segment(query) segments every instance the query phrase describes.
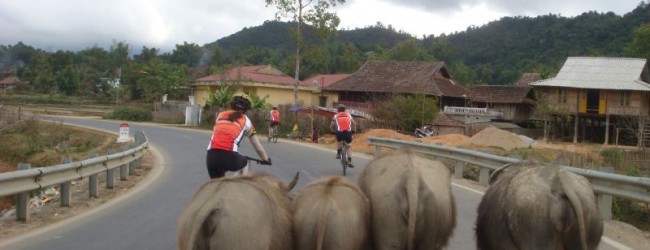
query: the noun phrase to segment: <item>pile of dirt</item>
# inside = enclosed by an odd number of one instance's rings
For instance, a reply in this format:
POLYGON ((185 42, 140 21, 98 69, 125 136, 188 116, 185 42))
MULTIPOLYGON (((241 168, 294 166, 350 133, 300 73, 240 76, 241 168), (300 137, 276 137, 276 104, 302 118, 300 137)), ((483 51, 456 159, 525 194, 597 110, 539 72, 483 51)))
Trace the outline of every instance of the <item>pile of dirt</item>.
POLYGON ((464 135, 458 134, 445 134, 443 135, 439 135, 422 139, 422 142, 426 144, 441 144, 445 146, 454 147, 461 145, 470 137, 464 135))
POLYGON ((465 146, 476 145, 474 146, 496 147, 500 147, 508 151, 517 148, 526 148, 530 146, 530 142, 528 142, 518 135, 514 133, 496 128, 496 127, 491 126, 482 130, 478 133, 463 142, 461 145, 465 146))
POLYGON ((407 141, 411 141, 416 140, 414 136, 405 135, 392 130, 384 129, 371 129, 364 133, 355 135, 352 144, 352 150, 355 151, 366 152, 370 152, 374 151, 374 146, 368 145, 368 137, 376 137, 389 138, 403 140, 407 141))
POLYGON ((16 167, 12 166, 6 162, 0 159, 0 173, 8 172, 17 170, 16 169, 16 167))
POLYGON ((431 137, 425 138, 418 138, 414 136, 402 134, 392 130, 384 129, 371 129, 364 133, 355 135, 352 145, 352 150, 362 152, 373 152, 375 147, 368 144, 368 137, 376 137, 389 138, 407 141, 417 141, 421 142, 425 144, 441 144, 445 146, 455 147, 462 144, 468 137, 463 135, 457 134, 453 134, 439 135, 431 137))

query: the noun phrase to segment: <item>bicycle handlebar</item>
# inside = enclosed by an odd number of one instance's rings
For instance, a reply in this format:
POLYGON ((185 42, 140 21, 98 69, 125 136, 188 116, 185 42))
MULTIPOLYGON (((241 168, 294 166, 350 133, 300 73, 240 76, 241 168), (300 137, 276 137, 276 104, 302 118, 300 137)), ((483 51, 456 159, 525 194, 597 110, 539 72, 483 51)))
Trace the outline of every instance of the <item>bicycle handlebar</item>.
POLYGON ((272 165, 271 160, 271 158, 268 159, 268 161, 266 161, 259 159, 247 156, 245 156, 247 160, 253 161, 261 165, 272 165))
POLYGON ((245 156, 247 160, 253 161, 259 164, 261 164, 261 162, 264 162, 262 160, 255 158, 247 156, 245 156))

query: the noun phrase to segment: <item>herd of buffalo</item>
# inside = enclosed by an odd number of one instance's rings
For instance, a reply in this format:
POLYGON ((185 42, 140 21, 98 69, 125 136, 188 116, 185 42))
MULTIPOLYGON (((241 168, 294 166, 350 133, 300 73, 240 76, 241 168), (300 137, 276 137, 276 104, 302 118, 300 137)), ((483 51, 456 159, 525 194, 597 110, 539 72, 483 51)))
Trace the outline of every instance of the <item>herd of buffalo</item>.
MULTIPOLYGON (((439 161, 433 160, 406 149, 383 155, 372 160, 362 171, 356 184, 341 176, 327 176, 313 181, 297 193, 290 192, 297 180, 297 175, 288 186, 270 174, 257 173, 247 176, 226 177, 206 182, 195 194, 178 217, 178 248, 182 250, 217 249, 265 249, 330 249, 334 250, 385 249, 441 249, 446 247, 456 225, 456 205, 451 190, 451 175, 449 169, 439 161)), ((597 249, 603 230, 603 225, 590 184, 584 177, 568 172, 557 166, 533 162, 524 162, 503 167, 493 173, 493 182, 480 202, 475 230, 477 249, 597 249)))

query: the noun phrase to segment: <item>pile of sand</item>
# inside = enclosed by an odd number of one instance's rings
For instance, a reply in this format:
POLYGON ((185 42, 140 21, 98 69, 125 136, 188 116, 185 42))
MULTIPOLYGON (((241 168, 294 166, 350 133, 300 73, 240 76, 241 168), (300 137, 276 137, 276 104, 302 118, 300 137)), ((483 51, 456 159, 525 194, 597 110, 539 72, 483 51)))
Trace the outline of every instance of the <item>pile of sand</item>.
POLYGON ((352 144, 352 148, 354 151, 369 152, 374 151, 374 146, 368 145, 368 137, 375 137, 390 138, 408 141, 412 141, 415 140, 415 137, 399 133, 395 131, 386 129, 371 129, 367 131, 367 132, 355 135, 352 144))
MULTIPOLYGON (((483 147, 500 147, 506 150, 510 150, 516 148, 528 148, 535 140, 527 140, 523 137, 508 131, 499 129, 491 126, 482 130, 478 133, 471 137, 459 134, 446 134, 423 138, 418 138, 414 136, 399 133, 393 130, 385 129, 371 129, 359 134, 355 134, 352 146, 353 151, 362 152, 373 152, 375 147, 368 144, 368 137, 373 137, 389 138, 407 141, 415 141, 427 144, 440 144, 447 147, 468 146, 473 145, 483 147)), ((328 135, 320 139, 321 143, 334 143, 335 139, 333 135, 328 135)))
POLYGON ((496 127, 491 126, 482 130, 462 143, 461 145, 466 146, 473 145, 490 147, 488 146, 500 147, 506 150, 511 150, 515 148, 526 148, 530 146, 530 142, 528 142, 518 135, 514 133, 496 128, 496 127))
POLYGON ((445 146, 454 147, 461 145, 464 141, 468 139, 469 137, 464 135, 458 134, 445 134, 443 135, 439 135, 431 137, 421 139, 422 143, 429 144, 441 144, 445 146))
POLYGON ((425 144, 441 144, 446 146, 454 147, 463 144, 461 143, 469 138, 465 135, 455 134, 451 134, 441 135, 425 138, 418 138, 414 136, 399 133, 395 131, 386 129, 370 129, 364 133, 356 134, 353 141, 352 146, 353 151, 366 152, 374 152, 374 146, 368 145, 368 137, 375 136, 373 137, 389 138, 407 141, 417 141, 421 142, 425 144))

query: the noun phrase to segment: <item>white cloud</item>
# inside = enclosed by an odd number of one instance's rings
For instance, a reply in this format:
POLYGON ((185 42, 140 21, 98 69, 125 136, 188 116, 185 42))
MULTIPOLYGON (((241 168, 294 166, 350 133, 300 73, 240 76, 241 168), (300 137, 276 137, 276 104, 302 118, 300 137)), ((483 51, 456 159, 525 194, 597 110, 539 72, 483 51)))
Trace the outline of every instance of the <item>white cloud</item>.
MULTIPOLYGON (((95 46, 109 48, 114 41, 127 42, 135 53, 143 46, 159 48, 163 51, 172 51, 175 45, 185 42, 202 45, 237 32, 246 27, 260 26, 265 20, 273 20, 276 10, 274 6, 266 8, 264 0, 188 0, 184 1, 166 0, 14 0, 0 0, 0 45, 13 45, 21 41, 28 45, 47 50, 77 50, 95 46)), ((463 31, 470 25, 480 26, 504 16, 526 15, 533 16, 553 13, 571 17, 590 10, 602 12, 612 11, 617 14, 624 14, 634 9, 641 0, 597 0, 593 1, 571 0, 528 1, 522 0, 349 0, 345 4, 337 6, 336 10, 342 21, 340 28, 350 29, 366 27, 379 22, 417 36, 463 31)))

